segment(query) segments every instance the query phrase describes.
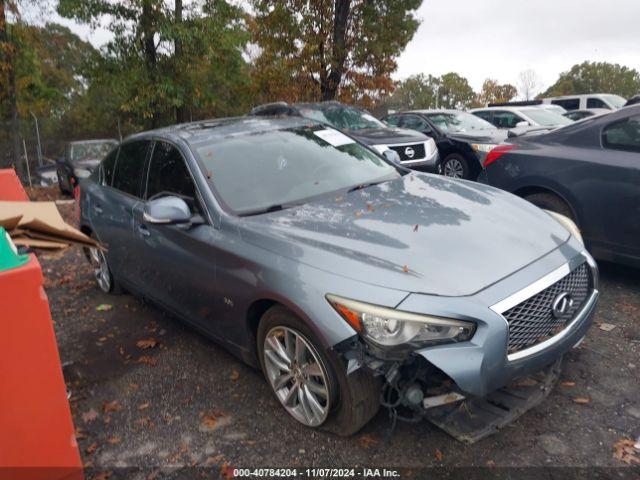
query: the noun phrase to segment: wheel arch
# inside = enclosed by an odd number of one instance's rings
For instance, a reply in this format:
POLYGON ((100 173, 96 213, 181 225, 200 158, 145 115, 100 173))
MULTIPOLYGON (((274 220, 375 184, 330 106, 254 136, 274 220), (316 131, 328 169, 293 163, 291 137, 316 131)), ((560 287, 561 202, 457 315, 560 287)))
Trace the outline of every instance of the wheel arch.
POLYGON ((522 198, 525 198, 530 195, 537 194, 549 194, 555 196, 565 203, 572 213, 579 227, 581 223, 581 216, 574 206, 574 203, 568 199, 566 195, 562 194, 559 190, 548 186, 530 185, 528 186, 521 187, 513 191, 514 194, 522 198))

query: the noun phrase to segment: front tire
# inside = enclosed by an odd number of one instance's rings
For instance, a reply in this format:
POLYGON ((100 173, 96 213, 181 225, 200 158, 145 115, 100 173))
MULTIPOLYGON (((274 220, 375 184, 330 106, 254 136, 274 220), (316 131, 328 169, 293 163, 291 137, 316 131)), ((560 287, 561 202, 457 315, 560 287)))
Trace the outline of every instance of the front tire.
MULTIPOLYGON (((84 247, 85 254, 93 269, 94 278, 100 290, 105 293, 118 294, 122 291, 118 281, 114 277, 108 264, 105 251, 96 247, 84 247)), ((94 234, 91 238, 95 239, 94 234)))
POLYGON ((307 427, 324 429, 339 435, 351 435, 361 429, 375 414, 379 408, 380 382, 367 372, 361 369, 347 376, 344 363, 335 352, 325 350, 309 327, 289 310, 282 306, 274 306, 265 313, 259 324, 257 338, 258 355, 264 375, 276 396, 289 415, 307 427))
POLYGON ((576 219, 569 205, 562 199, 556 195, 551 193, 546 193, 537 193, 525 196, 526 200, 542 209, 552 211, 560 214, 568 218, 577 224, 576 219))
POLYGON ((441 169, 444 176, 452 178, 465 179, 470 179, 470 171, 469 166, 465 158, 458 154, 452 154, 447 156, 442 163, 441 169))

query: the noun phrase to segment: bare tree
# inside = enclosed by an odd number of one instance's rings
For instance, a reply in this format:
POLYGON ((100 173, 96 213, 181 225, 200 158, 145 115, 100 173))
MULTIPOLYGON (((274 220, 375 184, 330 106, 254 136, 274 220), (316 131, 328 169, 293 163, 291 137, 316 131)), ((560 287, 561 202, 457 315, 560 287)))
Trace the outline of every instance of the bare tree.
POLYGON ((540 86, 541 83, 538 74, 532 69, 528 69, 523 71, 519 74, 518 87, 518 94, 526 100, 532 100, 540 86))

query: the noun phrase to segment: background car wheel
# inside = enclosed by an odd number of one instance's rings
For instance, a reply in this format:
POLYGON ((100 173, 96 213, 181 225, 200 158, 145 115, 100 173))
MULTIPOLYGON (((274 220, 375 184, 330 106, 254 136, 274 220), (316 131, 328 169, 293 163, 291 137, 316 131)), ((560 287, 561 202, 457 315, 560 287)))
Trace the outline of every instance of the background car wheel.
POLYGON ((540 208, 558 213, 567 217, 575 223, 577 223, 574 215, 568 204, 562 199, 556 195, 549 193, 536 193, 524 197, 526 200, 540 208))
POLYGON ((379 408, 380 382, 367 372, 359 370, 347 376, 345 363, 333 352, 326 351, 306 324, 285 307, 275 306, 268 310, 261 319, 258 329, 257 342, 259 358, 264 375, 279 401, 290 415, 305 426, 324 429, 340 435, 350 435, 358 431, 373 417, 379 408))
POLYGON ((456 178, 469 179, 469 168, 466 160, 461 155, 455 154, 451 154, 445 158, 442 164, 442 175, 452 178, 456 178))
MULTIPOLYGON (((118 282, 113 276, 108 264, 105 251, 95 247, 84 247, 85 254, 92 266, 95 279, 99 289, 106 293, 118 294, 122 291, 118 282)), ((96 238, 92 234, 92 238, 96 238)))

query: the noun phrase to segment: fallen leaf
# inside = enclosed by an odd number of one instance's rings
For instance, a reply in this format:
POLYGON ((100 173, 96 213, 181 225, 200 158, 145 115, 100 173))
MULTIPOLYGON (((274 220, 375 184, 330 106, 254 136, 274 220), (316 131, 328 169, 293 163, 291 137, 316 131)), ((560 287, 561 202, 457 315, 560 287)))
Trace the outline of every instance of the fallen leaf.
MULTIPOLYGON (((90 478, 90 480, 105 480, 109 479, 112 475, 112 472, 108 471, 103 471, 105 472, 100 472, 90 478)), ((87 468, 87 464, 85 462, 85 468, 87 468)))
POLYGON ((118 436, 112 436, 107 439, 107 442, 110 444, 118 444, 121 442, 121 438, 118 436))
POLYGON ((122 408, 117 400, 113 400, 115 401, 109 402, 107 401, 103 402, 103 411, 104 413, 120 411, 122 408))
POLYGON ((148 339, 143 339, 139 340, 136 344, 137 347, 143 349, 154 348, 158 343, 154 338, 150 338, 148 339))
POLYGON ((573 387, 577 384, 573 381, 563 381, 562 383, 561 381, 561 386, 566 387, 573 387))
POLYGON ((532 378, 530 377, 525 377, 515 383, 515 386, 524 387, 534 386, 538 384, 538 382, 532 378))
POLYGON ((233 369, 230 375, 230 380, 235 382, 236 381, 239 379, 240 375, 238 371, 234 369, 233 369))
POLYGON ((366 449, 370 448, 370 447, 375 445, 379 442, 378 441, 370 435, 366 434, 365 434, 360 437, 359 442, 362 447, 366 449))
POLYGON ((360 211, 356 211, 355 214, 356 218, 358 218, 362 216, 362 212, 360 211))
POLYGON ((215 429, 217 424, 218 418, 225 416, 222 412, 218 411, 214 411, 203 415, 202 417, 201 424, 204 430, 211 431, 215 429))
POLYGON ((617 460, 621 461, 625 463, 630 464, 640 465, 640 449, 636 448, 632 439, 623 437, 618 440, 613 446, 614 450, 613 457, 617 460))
POLYGON ((406 265, 404 265, 403 268, 403 272, 408 273, 409 271, 409 267, 406 265))
POLYGON ((157 359, 149 356, 143 355, 138 358, 137 362, 153 366, 157 365, 157 359))
POLYGON ((600 323, 599 325, 599 329, 603 331, 607 332, 611 331, 616 328, 616 326, 612 324, 606 323, 600 323))
POLYGON ((372 212, 375 210, 372 204, 371 203, 367 203, 366 205, 367 211, 372 212))
POLYGON ((103 342, 107 340, 107 337, 103 337, 105 336, 101 337, 97 340, 100 342, 103 342))
POLYGON ((490 459, 486 461, 486 466, 491 467, 495 467, 496 463, 492 460, 490 459))
POLYGON ((81 428, 75 426, 74 433, 76 440, 79 440, 86 439, 87 437, 86 433, 85 435, 81 428))
POLYGON ((418 231, 419 225, 417 224, 413 227, 413 231, 416 232, 418 231))
POLYGON ((97 449, 98 447, 97 443, 92 443, 92 444, 87 447, 86 446, 85 453, 89 455, 94 453, 97 449))
POLYGON ((573 397, 573 402, 577 404, 586 404, 590 403, 591 399, 588 397, 575 397, 574 399, 573 397))
POLYGON ((220 475, 229 480, 233 478, 234 478, 234 468, 233 468, 226 462, 224 462, 220 470, 220 475))
POLYGON ((343 197, 341 196, 339 196, 335 198, 336 203, 337 202, 341 202, 343 199, 343 197))
POLYGON ((144 410, 149 408, 150 404, 148 403, 144 403, 138 406, 138 410, 144 410))
POLYGON ((84 423, 89 423, 93 421, 98 418, 98 414, 94 409, 90 409, 90 410, 82 414, 82 419, 84 423))
POLYGON ((443 455, 441 451, 437 448, 436 447, 434 454, 437 461, 441 462, 443 459, 443 455))
POLYGON ((108 311, 112 310, 113 306, 110 304, 101 304, 96 307, 96 311, 108 311))

